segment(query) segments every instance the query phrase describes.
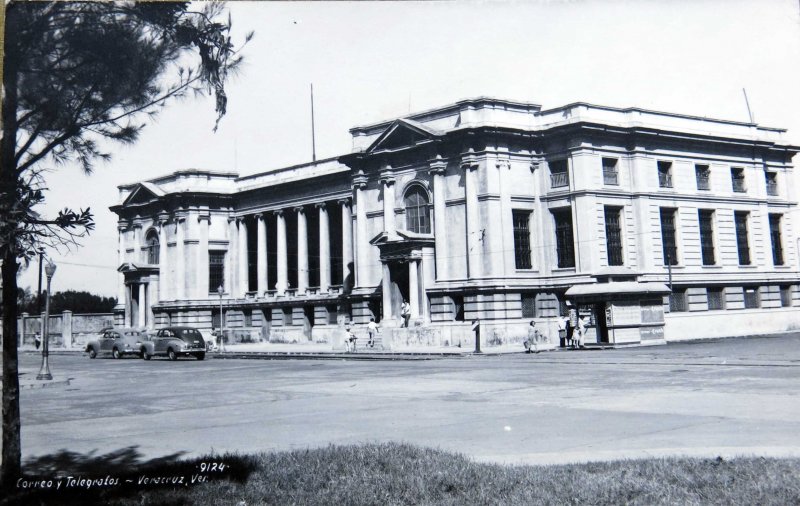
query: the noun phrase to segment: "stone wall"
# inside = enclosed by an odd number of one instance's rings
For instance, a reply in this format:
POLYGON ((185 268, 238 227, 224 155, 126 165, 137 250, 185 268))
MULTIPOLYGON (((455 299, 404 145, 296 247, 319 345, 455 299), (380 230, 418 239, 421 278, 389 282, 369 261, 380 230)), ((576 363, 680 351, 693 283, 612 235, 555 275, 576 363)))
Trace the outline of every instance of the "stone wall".
MULTIPOLYGON (((65 311, 57 315, 50 315, 48 332, 50 339, 50 345, 56 347, 82 347, 102 330, 114 326, 114 313, 74 314, 70 311, 65 311)), ((24 313, 18 319, 18 332, 20 344, 34 346, 34 336, 42 333, 42 320, 44 315, 30 315, 24 313)))

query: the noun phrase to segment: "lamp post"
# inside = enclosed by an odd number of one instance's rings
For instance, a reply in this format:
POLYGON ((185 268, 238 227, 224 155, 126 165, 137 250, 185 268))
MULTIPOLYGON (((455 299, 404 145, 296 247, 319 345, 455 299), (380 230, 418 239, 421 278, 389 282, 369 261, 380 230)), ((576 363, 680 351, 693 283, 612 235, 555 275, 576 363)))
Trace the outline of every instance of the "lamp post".
POLYGON ((51 281, 56 269, 56 265, 52 262, 48 262, 45 271, 47 278, 47 286, 45 304, 45 309, 44 320, 42 323, 42 337, 43 341, 42 362, 40 370, 36 378, 38 380, 53 380, 49 367, 49 305, 51 289, 51 281))
POLYGON ((219 285, 217 291, 219 296, 220 306, 220 328, 219 345, 220 351, 224 351, 224 317, 222 301, 224 290, 223 286, 219 285))
POLYGON ((38 249, 39 257, 38 286, 36 304, 36 309, 39 314, 41 314, 41 303, 42 281, 42 275, 43 261, 44 249, 45 248, 41 247, 38 249))

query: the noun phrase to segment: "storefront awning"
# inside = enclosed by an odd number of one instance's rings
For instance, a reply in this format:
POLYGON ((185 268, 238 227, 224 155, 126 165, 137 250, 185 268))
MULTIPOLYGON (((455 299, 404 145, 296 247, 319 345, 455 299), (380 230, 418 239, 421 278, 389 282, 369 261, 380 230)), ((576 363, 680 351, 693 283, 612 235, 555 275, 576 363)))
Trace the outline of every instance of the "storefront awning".
POLYGON ((670 293, 669 287, 661 283, 651 282, 638 282, 630 281, 626 282, 594 283, 579 285, 574 285, 566 291, 565 296, 569 298, 600 296, 629 295, 666 295, 670 293))

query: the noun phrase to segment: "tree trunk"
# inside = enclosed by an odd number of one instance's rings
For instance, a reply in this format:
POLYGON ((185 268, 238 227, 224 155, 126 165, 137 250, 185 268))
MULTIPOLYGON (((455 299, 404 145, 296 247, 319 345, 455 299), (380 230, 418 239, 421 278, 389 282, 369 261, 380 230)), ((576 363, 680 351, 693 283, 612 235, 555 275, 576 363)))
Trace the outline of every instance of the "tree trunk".
MULTIPOLYGON (((0 222, 0 248, 2 263, 2 307, 3 311, 2 358, 2 466, 0 470, 0 490, 10 490, 21 473, 20 405, 19 400, 17 316, 17 302, 18 244, 16 219, 5 219, 0 222)), ((2 104, 3 137, 0 143, 0 209, 10 210, 15 202, 18 182, 15 159, 17 131, 17 86, 18 46, 12 39, 19 28, 19 14, 15 4, 11 3, 6 6, 5 57, 3 64, 3 81, 4 93, 2 104)))

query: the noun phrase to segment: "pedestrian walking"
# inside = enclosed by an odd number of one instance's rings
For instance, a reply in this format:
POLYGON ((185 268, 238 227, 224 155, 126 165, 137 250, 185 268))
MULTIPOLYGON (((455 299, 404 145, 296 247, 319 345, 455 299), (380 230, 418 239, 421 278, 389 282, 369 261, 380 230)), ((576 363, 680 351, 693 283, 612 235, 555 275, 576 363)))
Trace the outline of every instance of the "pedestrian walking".
POLYGON ((584 349, 584 336, 586 332, 587 328, 587 323, 584 317, 579 317, 577 323, 577 339, 572 340, 574 341, 573 348, 578 349, 584 349))
POLYGON ((541 335, 539 331, 536 327, 535 321, 531 321, 528 328, 528 332, 523 344, 526 350, 526 353, 539 353, 538 345, 541 339, 541 335))
POLYGON ((370 318, 370 321, 367 326, 368 337, 369 336, 367 345, 371 348, 375 347, 374 346, 374 340, 379 330, 378 326, 375 321, 374 318, 370 318))
POLYGON ((350 352, 355 352, 356 348, 356 343, 357 339, 355 335, 352 331, 350 325, 347 325, 345 330, 346 334, 345 339, 345 351, 349 353, 350 352))
POLYGON ((34 337, 34 341, 36 350, 37 350, 40 348, 41 342, 41 338, 37 332, 34 337))
POLYGON ((408 328, 410 318, 411 314, 410 309, 410 304, 404 300, 401 306, 401 315, 403 319, 403 327, 408 328))

